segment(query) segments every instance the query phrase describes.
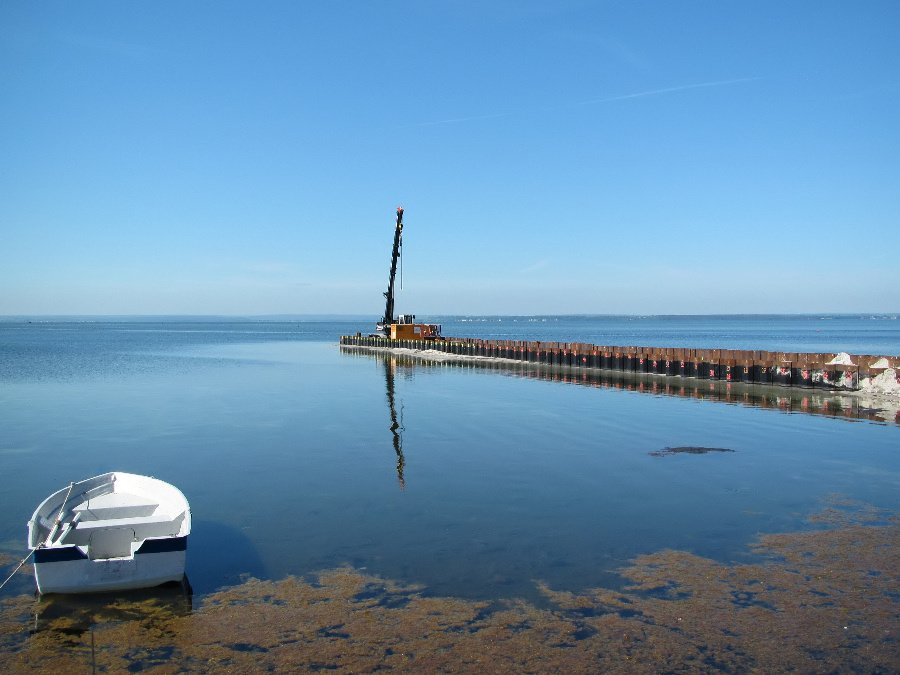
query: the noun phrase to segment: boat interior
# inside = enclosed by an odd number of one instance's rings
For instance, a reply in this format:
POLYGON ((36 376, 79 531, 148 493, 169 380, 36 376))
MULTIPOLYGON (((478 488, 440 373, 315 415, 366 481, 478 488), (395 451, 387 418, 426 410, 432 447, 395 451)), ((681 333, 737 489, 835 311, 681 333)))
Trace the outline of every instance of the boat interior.
MULTIPOLYGON (((112 486, 107 484, 89 490, 76 497, 78 503, 64 520, 49 545, 54 546, 78 545, 87 547, 90 559, 105 559, 131 556, 143 540, 150 537, 178 536, 186 514, 184 510, 173 513, 163 505, 141 495, 124 492, 111 491, 112 486)), ((49 523, 45 522, 40 523, 46 527, 49 523)), ((46 531, 51 532, 52 525, 46 531)))

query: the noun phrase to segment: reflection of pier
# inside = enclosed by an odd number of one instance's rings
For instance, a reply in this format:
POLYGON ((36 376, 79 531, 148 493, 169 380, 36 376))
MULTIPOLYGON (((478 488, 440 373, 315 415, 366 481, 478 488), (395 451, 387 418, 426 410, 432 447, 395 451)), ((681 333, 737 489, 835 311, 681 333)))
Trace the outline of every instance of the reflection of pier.
POLYGON ((900 423, 900 413, 895 409, 867 402, 865 398, 848 392, 822 389, 806 389, 794 386, 763 385, 714 379, 703 379, 646 373, 578 368, 562 365, 550 365, 499 358, 482 358, 408 349, 401 351, 380 347, 356 346, 341 344, 341 351, 346 354, 394 360, 397 365, 487 370, 509 375, 590 386, 621 389, 649 394, 692 398, 778 410, 782 412, 815 414, 841 418, 900 423))
POLYGON ((399 422, 395 402, 395 388, 394 383, 397 364, 397 359, 391 356, 384 358, 387 398, 389 406, 391 424, 390 428, 392 435, 392 441, 395 452, 397 456, 397 463, 396 467, 399 484, 401 489, 405 489, 405 481, 403 472, 405 463, 402 446, 402 414, 399 422))

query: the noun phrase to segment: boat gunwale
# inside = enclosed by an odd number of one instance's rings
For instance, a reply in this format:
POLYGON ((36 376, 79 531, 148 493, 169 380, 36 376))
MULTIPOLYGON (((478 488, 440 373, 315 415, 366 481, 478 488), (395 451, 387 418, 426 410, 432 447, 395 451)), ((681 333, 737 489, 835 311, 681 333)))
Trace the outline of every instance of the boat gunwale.
MULTIPOLYGON (((35 510, 28 522, 28 545, 31 550, 61 548, 76 546, 87 556, 87 545, 61 543, 69 530, 75 528, 84 510, 76 510, 78 506, 89 503, 90 499, 115 492, 116 484, 120 478, 144 488, 157 488, 142 491, 153 493, 158 507, 164 507, 172 523, 182 519, 177 534, 141 537, 138 541, 183 537, 187 537, 191 530, 191 509, 188 501, 179 488, 156 477, 117 471, 112 471, 78 481, 53 493, 43 500, 35 510), (47 541, 55 525, 59 532, 51 541, 47 541), (98 491, 86 497, 91 491, 98 491), (80 488, 76 494, 74 488, 80 488), (54 523, 59 517, 59 524, 54 523)), ((122 493, 143 497, 147 496, 124 489, 122 493)), ((128 519, 124 517, 108 519, 112 521, 128 519)), ((116 527, 111 522, 109 527, 116 527)))

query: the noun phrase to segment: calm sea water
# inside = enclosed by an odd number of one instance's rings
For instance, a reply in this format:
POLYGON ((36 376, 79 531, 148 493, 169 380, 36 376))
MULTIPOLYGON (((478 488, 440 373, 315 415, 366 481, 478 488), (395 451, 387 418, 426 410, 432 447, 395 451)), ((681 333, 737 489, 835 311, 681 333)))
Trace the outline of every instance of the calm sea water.
MULTIPOLYGON (((0 551, 17 561, 25 554, 25 522, 43 497, 75 480, 112 470, 151 474, 178 485, 190 500, 194 516, 187 571, 196 592, 202 594, 249 576, 276 578, 348 564, 393 579, 424 584, 430 592, 468 597, 534 597, 534 580, 572 591, 617 581, 613 572, 633 556, 666 548, 682 549, 725 561, 747 559, 747 546, 758 534, 810 527, 806 520, 837 494, 897 511, 900 491, 900 427, 817 416, 520 377, 505 377, 489 370, 413 363, 380 355, 341 352, 337 337, 371 329, 363 321, 302 321, 122 320, 112 321, 0 322, 0 551), (656 457, 651 452, 676 445, 728 448, 735 452, 656 457)), ((900 322, 890 317, 440 317, 446 335, 630 345, 900 354, 900 322)), ((34 585, 21 574, 2 594, 30 592, 34 585)))

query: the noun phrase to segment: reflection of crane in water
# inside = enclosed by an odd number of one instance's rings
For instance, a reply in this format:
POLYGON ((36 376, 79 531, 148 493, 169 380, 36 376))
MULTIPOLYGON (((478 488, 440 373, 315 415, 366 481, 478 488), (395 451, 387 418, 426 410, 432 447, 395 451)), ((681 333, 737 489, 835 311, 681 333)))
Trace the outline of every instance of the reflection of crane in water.
POLYGON ((405 488, 405 482, 403 473, 405 461, 402 449, 402 409, 399 423, 395 402, 394 379, 396 364, 395 359, 389 357, 384 359, 387 395, 390 413, 393 446, 397 456, 397 471, 398 479, 401 490, 405 488))

